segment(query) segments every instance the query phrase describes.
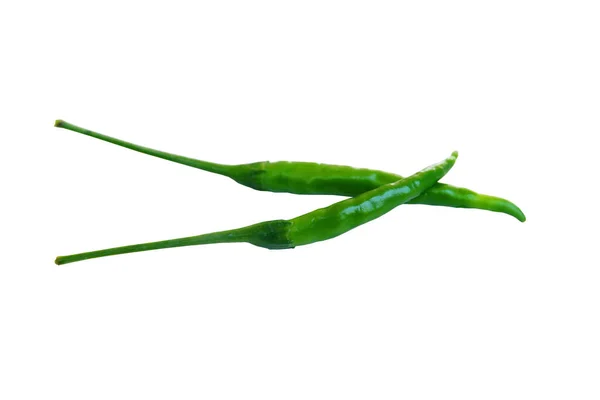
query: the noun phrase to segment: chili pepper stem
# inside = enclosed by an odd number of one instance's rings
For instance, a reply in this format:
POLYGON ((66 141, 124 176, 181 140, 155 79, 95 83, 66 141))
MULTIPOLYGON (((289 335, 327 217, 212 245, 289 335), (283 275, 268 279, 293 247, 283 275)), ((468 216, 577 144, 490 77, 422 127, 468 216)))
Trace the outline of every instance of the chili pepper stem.
POLYGON ((206 244, 242 242, 247 241, 247 235, 241 230, 231 230, 175 239, 131 245, 106 249, 64 256, 58 256, 54 262, 59 265, 95 258, 144 251, 169 248, 206 244))
POLYGON ((55 264, 59 265, 101 257, 168 248, 208 244, 225 243, 237 243, 246 242, 261 247, 272 249, 284 249, 293 248, 294 246, 289 239, 289 232, 290 222, 285 220, 274 220, 259 223, 241 228, 204 234, 195 236, 124 246, 64 256, 58 256, 55 260, 55 264))
POLYGON ((122 140, 101 134, 69 123, 60 119, 55 121, 54 126, 79 133, 107 142, 126 148, 145 154, 153 156, 181 164, 197 168, 205 171, 219 174, 231 177, 238 172, 236 166, 214 163, 173 154, 166 152, 138 145, 122 140))

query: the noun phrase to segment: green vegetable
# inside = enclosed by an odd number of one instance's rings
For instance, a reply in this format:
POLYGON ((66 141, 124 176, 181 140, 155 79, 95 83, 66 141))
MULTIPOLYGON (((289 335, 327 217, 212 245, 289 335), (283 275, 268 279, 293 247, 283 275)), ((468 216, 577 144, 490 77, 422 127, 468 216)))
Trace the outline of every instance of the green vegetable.
POLYGON ((277 220, 264 222, 242 228, 190 237, 114 248, 66 256, 60 256, 55 259, 57 265, 94 258, 127 253, 184 246, 218 243, 247 242, 257 246, 272 249, 287 249, 333 238, 383 215, 394 208, 415 198, 432 186, 448 172, 455 163, 458 153, 454 152, 450 157, 440 163, 431 166, 407 178, 383 185, 352 198, 346 199, 324 208, 318 209, 290 220, 277 220))
MULTIPOLYGON (((297 194, 327 194, 353 197, 376 188, 403 179, 399 175, 371 169, 360 169, 344 166, 302 162, 261 162, 238 165, 225 165, 194 159, 144 147, 88 130, 57 119, 55 126, 70 130, 146 154, 229 177, 241 184, 258 190, 276 192, 287 192, 297 194)), ((526 218, 522 211, 510 201, 497 197, 477 193, 470 190, 441 183, 437 183, 419 196, 409 201, 409 203, 462 208, 473 208, 505 213, 514 217, 523 222, 526 218)))

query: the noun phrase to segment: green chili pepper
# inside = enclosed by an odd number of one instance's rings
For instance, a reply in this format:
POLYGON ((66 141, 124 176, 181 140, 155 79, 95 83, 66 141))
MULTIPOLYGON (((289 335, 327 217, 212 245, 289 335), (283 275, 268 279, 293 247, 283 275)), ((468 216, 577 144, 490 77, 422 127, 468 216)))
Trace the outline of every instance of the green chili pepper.
MULTIPOLYGON (((327 194, 353 197, 386 184, 400 180, 403 176, 376 170, 352 168, 353 167, 303 162, 261 162, 238 165, 224 165, 185 157, 137 145, 76 126, 58 119, 54 126, 70 130, 146 154, 229 177, 241 184, 261 191, 286 192, 297 194, 327 194)), ((408 203, 463 208, 472 208, 505 213, 514 217, 523 223, 526 218, 522 211, 513 203, 503 198, 480 194, 470 190, 441 183, 437 183, 421 195, 413 199, 408 203)))
POLYGON ((431 166, 407 178, 381 186, 352 198, 346 199, 324 208, 318 209, 290 220, 278 220, 268 221, 237 229, 205 234, 197 236, 133 245, 58 257, 55 261, 57 265, 89 259, 134 252, 176 247, 218 243, 247 242, 257 246, 272 249, 287 249, 333 238, 383 215, 400 205, 418 196, 433 185, 447 173, 455 163, 458 153, 454 151, 451 156, 442 162, 431 166))

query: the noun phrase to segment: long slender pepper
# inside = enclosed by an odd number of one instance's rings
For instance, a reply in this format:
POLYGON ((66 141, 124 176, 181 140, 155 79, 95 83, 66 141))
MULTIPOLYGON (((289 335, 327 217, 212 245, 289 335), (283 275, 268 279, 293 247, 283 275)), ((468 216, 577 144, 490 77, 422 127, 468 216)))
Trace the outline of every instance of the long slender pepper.
MULTIPOLYGON (((336 195, 353 197, 381 186, 400 180, 402 176, 383 171, 345 166, 305 162, 290 162, 286 161, 272 162, 260 162, 236 165, 225 165, 177 155, 131 143, 82 128, 61 120, 57 120, 55 126, 73 131, 149 155, 214 173, 229 177, 239 183, 257 190, 276 192, 287 192, 297 194, 319 194, 336 195)), ((523 222, 527 219, 522 211, 513 203, 503 198, 477 193, 469 189, 438 183, 407 203, 462 208, 472 208, 504 213, 510 215, 523 222)))
POLYGON ((428 167, 406 178, 381 186, 352 198, 346 199, 324 208, 318 209, 290 220, 278 220, 268 221, 241 228, 189 237, 127 246, 57 257, 55 261, 59 265, 93 258, 174 247, 220 243, 244 242, 270 249, 287 249, 331 239, 383 215, 400 205, 412 200, 431 187, 449 171, 455 163, 458 153, 454 151, 451 156, 439 163, 428 167))

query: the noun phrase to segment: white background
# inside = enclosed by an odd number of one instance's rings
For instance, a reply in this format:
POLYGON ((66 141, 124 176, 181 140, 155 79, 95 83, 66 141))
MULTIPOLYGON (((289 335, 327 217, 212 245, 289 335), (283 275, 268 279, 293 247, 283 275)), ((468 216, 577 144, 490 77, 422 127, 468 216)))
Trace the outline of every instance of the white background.
POLYGON ((0 66, 1 162, 0 395, 2 399, 600 399, 600 276, 598 255, 598 147, 591 143, 600 131, 600 15, 597 1, 332 2, 322 1, 150 2, 3 1, 0 7, 0 66), (407 205, 333 240, 285 251, 270 251, 244 244, 201 246, 105 258, 57 267, 52 261, 58 255, 234 228, 269 219, 290 218, 341 199, 333 196, 301 196, 253 191, 226 178, 160 160, 53 127, 57 118, 126 140, 172 152, 223 163, 288 160, 336 163, 409 174, 460 150, 459 160, 443 181, 514 200, 529 217, 523 224, 508 216, 484 211, 407 205))

